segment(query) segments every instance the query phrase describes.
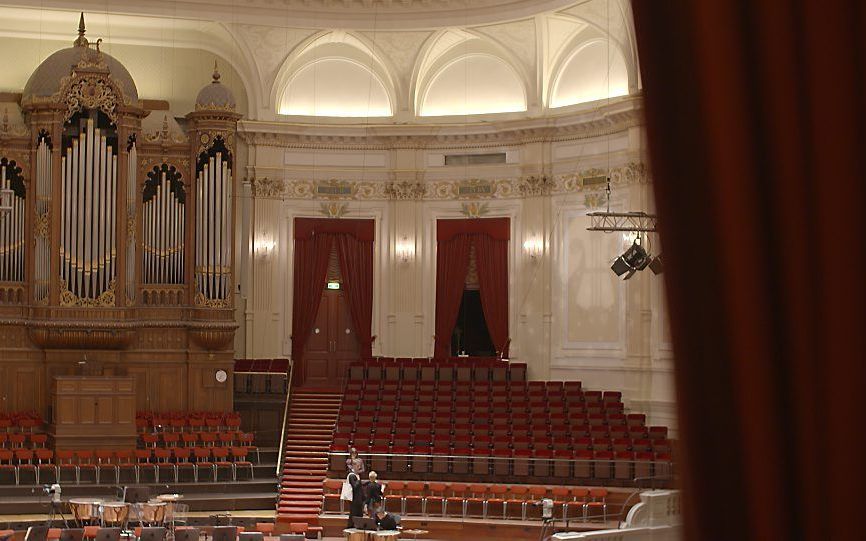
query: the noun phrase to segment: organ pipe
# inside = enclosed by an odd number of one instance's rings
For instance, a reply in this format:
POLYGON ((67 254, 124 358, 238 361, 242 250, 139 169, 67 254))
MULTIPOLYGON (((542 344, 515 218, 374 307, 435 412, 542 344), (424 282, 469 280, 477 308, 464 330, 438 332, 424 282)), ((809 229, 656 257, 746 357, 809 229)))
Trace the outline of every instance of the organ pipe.
POLYGON ((143 210, 143 270, 145 283, 164 284, 182 284, 184 280, 184 222, 185 214, 184 210, 185 196, 179 173, 173 168, 164 165, 160 168, 156 167, 148 176, 148 180, 145 184, 143 210))
POLYGON ((94 123, 93 118, 88 118, 77 138, 72 140, 61 160, 61 193, 62 201, 60 265, 60 274, 70 292, 77 297, 95 299, 114 286, 116 267, 116 219, 117 159, 114 148, 108 142, 108 138, 94 123))
POLYGON ((34 291, 35 301, 46 301, 49 293, 50 271, 50 242, 48 234, 48 212, 50 207, 51 193, 52 155, 51 143, 47 133, 41 132, 38 140, 36 158, 36 212, 44 226, 44 230, 36 232, 36 236, 34 260, 34 291))
POLYGON ((231 193, 232 187, 230 161, 228 154, 221 149, 211 149, 210 155, 203 155, 200 163, 197 180, 196 201, 196 282, 197 292, 207 300, 223 300, 227 298, 230 281, 230 261, 231 193))
POLYGON ((0 217, 0 282, 20 282, 24 280, 24 225, 25 213, 23 180, 20 175, 21 170, 14 161, 9 161, 5 157, 0 162, 0 196, 4 210, 0 217))
MULTIPOLYGON (((137 150, 135 140, 131 139, 127 152, 127 189, 126 193, 127 205, 127 220, 134 226, 136 222, 137 214, 136 201, 137 197, 137 150)), ((135 299, 135 266, 131 263, 135 261, 136 249, 136 240, 134 235, 130 234, 127 238, 127 242, 126 259, 127 263, 126 268, 127 299, 131 304, 135 299)), ((134 227, 130 228, 134 231, 134 227)))

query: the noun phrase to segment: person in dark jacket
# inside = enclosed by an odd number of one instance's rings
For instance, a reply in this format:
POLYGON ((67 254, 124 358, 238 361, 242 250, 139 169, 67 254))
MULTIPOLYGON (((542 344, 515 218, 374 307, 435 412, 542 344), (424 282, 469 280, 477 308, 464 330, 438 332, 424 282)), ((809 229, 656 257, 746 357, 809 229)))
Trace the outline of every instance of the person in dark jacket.
POLYGON ((368 513, 371 518, 375 518, 375 511, 383 499, 383 488, 377 479, 377 474, 374 470, 369 473, 369 481, 366 485, 366 504, 368 513))
POLYGON ((364 503, 365 505, 364 491, 360 477, 354 473, 350 473, 347 478, 348 481, 352 489, 352 498, 349 511, 348 528, 354 528, 353 517, 364 517, 364 503))
POLYGON ((388 531, 397 530, 397 521, 394 515, 387 513, 381 505, 376 512, 376 522, 379 530, 388 531))

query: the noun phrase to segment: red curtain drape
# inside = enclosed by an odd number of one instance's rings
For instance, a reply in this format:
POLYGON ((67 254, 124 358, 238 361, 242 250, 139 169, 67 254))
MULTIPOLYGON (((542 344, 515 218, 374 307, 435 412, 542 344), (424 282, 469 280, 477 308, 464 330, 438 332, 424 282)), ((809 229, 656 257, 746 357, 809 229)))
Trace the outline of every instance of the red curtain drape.
POLYGON ((497 240, 487 235, 478 234, 473 236, 475 249, 481 301, 484 316, 490 336, 496 351, 504 357, 508 355, 509 337, 508 319, 509 315, 508 304, 508 240, 497 240))
POLYGON ((866 284, 858 274, 866 265, 860 220, 866 195, 866 5, 860 0, 784 2, 775 0, 682 1, 633 0, 635 23, 645 97, 648 137, 665 262, 665 277, 674 345, 687 539, 699 540, 853 539, 863 537, 858 521, 866 472, 866 432, 857 423, 866 416, 866 361, 866 284))
POLYGON ((359 342, 361 359, 367 359, 372 357, 372 340, 373 264, 373 240, 360 240, 353 235, 345 234, 336 234, 335 240, 350 313, 355 326, 359 342))
POLYGON ((292 326, 292 358, 294 363, 302 358, 304 347, 314 324, 326 279, 328 261, 331 248, 335 237, 327 234, 309 236, 308 238, 295 238, 292 326))
POLYGON ((437 268, 436 293, 434 357, 440 359, 449 358, 452 333, 458 316, 468 268, 471 242, 471 235, 465 234, 454 235, 450 240, 437 242, 437 268))

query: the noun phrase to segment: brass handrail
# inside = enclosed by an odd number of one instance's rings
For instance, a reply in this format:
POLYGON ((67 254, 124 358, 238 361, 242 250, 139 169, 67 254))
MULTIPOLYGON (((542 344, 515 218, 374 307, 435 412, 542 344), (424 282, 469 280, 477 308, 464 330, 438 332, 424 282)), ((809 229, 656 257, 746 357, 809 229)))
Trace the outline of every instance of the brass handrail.
POLYGON ((286 396, 284 408, 284 412, 279 443, 277 460, 276 477, 281 480, 282 469, 285 452, 285 445, 286 425, 288 417, 292 384, 293 366, 294 364, 292 359, 289 362, 286 384, 286 396))

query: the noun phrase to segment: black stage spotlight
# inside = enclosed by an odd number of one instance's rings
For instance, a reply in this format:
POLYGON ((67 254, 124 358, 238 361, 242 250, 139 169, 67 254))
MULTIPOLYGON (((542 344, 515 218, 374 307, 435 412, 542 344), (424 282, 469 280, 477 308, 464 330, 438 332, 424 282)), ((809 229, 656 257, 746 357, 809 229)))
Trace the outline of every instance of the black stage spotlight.
POLYGON ((647 266, 650 259, 646 251, 636 239, 625 253, 618 257, 610 267, 618 276, 622 276, 624 273, 628 272, 624 279, 629 279, 636 271, 641 270, 647 266))
POLYGON ((657 275, 663 273, 663 266, 662 262, 661 255, 654 257, 649 264, 649 267, 652 272, 657 275))

